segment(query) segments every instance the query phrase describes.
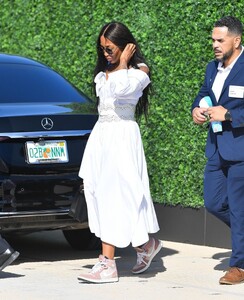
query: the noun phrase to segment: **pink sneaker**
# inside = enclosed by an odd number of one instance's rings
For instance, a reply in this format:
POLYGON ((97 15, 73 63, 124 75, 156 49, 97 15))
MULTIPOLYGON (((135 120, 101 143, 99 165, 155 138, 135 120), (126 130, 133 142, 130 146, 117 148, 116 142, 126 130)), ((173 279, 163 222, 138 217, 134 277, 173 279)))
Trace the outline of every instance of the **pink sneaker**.
POLYGON ((93 266, 92 270, 88 273, 79 275, 78 279, 86 282, 97 283, 107 283, 116 282, 119 280, 116 265, 115 260, 112 260, 108 259, 102 255, 100 255, 99 258, 99 262, 93 266))
POLYGON ((161 250, 162 246, 160 241, 156 239, 152 238, 150 238, 148 242, 141 247, 138 247, 134 249, 137 251, 137 264, 133 267, 132 272, 132 273, 137 274, 141 273, 147 270, 149 267, 151 263, 151 262, 158 252, 161 250))

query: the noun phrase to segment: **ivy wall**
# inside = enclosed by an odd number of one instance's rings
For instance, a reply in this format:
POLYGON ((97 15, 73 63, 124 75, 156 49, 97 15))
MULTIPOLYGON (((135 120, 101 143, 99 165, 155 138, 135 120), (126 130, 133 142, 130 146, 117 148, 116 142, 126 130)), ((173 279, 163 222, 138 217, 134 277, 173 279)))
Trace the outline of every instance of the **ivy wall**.
POLYGON ((66 77, 74 84, 89 96, 94 99, 92 84, 93 69, 96 57, 95 50, 95 42, 100 29, 104 23, 113 20, 121 21, 129 27, 139 42, 150 67, 152 74, 153 92, 150 98, 150 112, 148 124, 143 120, 140 125, 144 143, 150 178, 151 190, 154 201, 170 205, 178 205, 194 207, 199 207, 203 205, 202 194, 203 171, 205 162, 204 150, 207 131, 205 127, 199 127, 193 124, 190 112, 191 104, 202 83, 207 62, 213 58, 211 43, 211 32, 213 24, 216 20, 225 15, 234 15, 243 21, 244 2, 240 1, 192 0, 179 1, 173 0, 124 0, 120 1, 102 0, 0 0, 0 52, 22 55, 32 58, 47 64, 66 77))

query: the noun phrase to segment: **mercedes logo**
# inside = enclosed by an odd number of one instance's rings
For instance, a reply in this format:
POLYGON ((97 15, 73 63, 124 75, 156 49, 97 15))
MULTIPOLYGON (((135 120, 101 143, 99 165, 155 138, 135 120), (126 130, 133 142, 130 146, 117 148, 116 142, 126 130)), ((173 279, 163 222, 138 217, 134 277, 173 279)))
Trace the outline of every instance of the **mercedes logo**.
POLYGON ((53 127, 53 121, 49 118, 45 117, 47 118, 43 118, 41 121, 41 124, 44 129, 47 130, 51 130, 53 127))

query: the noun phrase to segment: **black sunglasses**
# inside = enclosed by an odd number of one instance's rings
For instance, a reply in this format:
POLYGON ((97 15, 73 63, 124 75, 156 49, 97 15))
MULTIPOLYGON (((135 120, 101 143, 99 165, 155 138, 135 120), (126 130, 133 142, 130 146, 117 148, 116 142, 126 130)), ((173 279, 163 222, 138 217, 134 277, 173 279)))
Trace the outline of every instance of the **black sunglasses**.
POLYGON ((99 50, 104 53, 104 51, 109 55, 113 55, 114 51, 114 50, 107 47, 99 46, 99 50))

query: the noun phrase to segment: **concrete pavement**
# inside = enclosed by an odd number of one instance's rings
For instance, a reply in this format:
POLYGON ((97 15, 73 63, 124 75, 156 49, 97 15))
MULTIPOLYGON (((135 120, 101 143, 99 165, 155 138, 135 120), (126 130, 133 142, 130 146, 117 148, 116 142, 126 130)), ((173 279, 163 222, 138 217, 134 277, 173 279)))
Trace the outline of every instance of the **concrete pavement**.
POLYGON ((116 260, 120 279, 118 283, 104 284, 94 284, 80 283, 77 279, 77 275, 84 269, 92 267, 97 261, 98 252, 79 252, 70 248, 60 231, 44 233, 37 233, 15 239, 10 242, 21 254, 19 259, 12 265, 0 272, 0 300, 41 300, 45 299, 54 300, 72 299, 95 300, 152 300, 171 299, 175 300, 192 299, 217 299, 224 300, 244 298, 244 284, 232 286, 225 286, 217 284, 219 279, 227 268, 230 254, 230 249, 225 249, 163 241, 163 248, 153 261, 149 270, 141 275, 134 275, 129 271, 136 261, 135 251, 130 247, 118 250, 116 260))

